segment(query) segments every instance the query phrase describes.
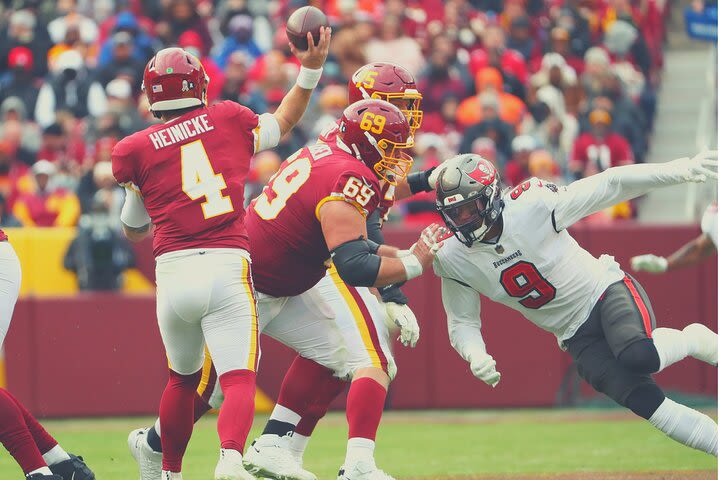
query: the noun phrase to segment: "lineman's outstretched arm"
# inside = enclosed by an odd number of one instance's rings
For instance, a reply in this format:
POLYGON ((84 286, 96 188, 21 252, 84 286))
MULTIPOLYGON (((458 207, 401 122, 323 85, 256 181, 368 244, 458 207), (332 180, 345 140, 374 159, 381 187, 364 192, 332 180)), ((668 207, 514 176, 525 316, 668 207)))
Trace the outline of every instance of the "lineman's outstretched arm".
POLYGON ((643 195, 657 188, 691 182, 701 183, 710 178, 717 178, 717 151, 704 151, 692 158, 683 158, 660 164, 636 164, 610 168, 601 173, 579 180, 561 188, 555 204, 551 206, 554 210, 553 217, 557 231, 564 229, 586 216, 624 201, 643 195))
MULTIPOLYGON (((412 254, 401 257, 385 256, 376 244, 367 241, 367 234, 365 218, 353 204, 342 201, 331 201, 323 204, 317 212, 326 243, 338 273, 345 282, 354 286, 382 286, 402 282, 421 275, 431 264, 439 245, 431 243, 438 228, 435 224, 433 232, 425 235, 429 240, 419 240, 413 248, 412 254)), ((383 245, 382 249, 391 254, 396 253, 397 249, 383 245)))
POLYGON ((494 387, 499 383, 501 374, 495 369, 496 361, 486 352, 486 346, 481 333, 480 306, 480 298, 478 292, 457 280, 441 277, 442 283, 442 300, 447 316, 449 337, 453 348, 470 364, 472 372, 477 378, 494 387))
POLYGON ((704 259, 716 253, 717 250, 711 238, 707 234, 703 233, 681 247, 667 258, 650 254, 639 255, 631 258, 631 266, 634 271, 644 271, 652 273, 662 273, 666 271, 679 269, 695 265, 699 263, 704 259))

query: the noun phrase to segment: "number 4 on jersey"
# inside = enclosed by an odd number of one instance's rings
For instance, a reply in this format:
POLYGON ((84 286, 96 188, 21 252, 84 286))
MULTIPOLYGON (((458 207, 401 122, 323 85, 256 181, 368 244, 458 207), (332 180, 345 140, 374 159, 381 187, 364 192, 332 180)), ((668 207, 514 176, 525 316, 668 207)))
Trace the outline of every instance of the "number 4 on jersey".
POLYGON ((181 166, 182 188, 191 200, 196 200, 205 196, 205 201, 201 204, 204 218, 208 219, 234 211, 230 197, 222 195, 222 190, 228 187, 222 174, 215 174, 201 139, 181 146, 181 166))

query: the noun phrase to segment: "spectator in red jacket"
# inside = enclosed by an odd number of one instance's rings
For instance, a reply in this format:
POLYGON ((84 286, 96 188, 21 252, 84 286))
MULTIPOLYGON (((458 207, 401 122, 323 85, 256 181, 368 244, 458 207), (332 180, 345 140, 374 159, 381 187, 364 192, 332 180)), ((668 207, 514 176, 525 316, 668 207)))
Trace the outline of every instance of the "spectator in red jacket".
POLYGON ((611 130, 612 118, 608 110, 594 109, 589 116, 591 130, 580 135, 575 142, 569 163, 569 170, 577 179, 601 172, 611 167, 630 164, 634 163, 632 150, 628 142, 621 136, 611 130))
POLYGON ((471 52, 470 61, 468 66, 473 76, 482 69, 489 66, 493 66, 515 77, 525 85, 528 81, 528 72, 525 60, 521 54, 514 50, 507 48, 506 36, 503 28, 497 25, 491 25, 486 28, 483 34, 483 48, 475 50, 471 52))

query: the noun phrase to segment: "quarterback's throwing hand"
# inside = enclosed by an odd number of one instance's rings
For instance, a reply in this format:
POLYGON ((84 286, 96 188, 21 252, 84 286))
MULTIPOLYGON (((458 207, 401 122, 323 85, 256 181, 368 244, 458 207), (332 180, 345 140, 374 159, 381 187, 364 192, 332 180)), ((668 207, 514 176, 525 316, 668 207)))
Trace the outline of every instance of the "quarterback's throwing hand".
POLYGON ((420 329, 416 317, 410 308, 406 305, 393 302, 385 302, 386 314, 388 319, 387 323, 396 325, 400 330, 400 334, 398 338, 404 346, 415 347, 419 339, 420 333, 420 329))
POLYGON ((666 271, 668 267, 668 262, 666 258, 650 254, 646 254, 633 257, 630 259, 631 267, 634 271, 643 271, 653 273, 662 273, 666 271))
POLYGON ((470 363, 472 374, 493 388, 500 382, 501 374, 495 369, 496 362, 491 355, 487 354, 482 355, 473 356, 470 363))
POLYGON ((680 169, 681 178, 686 182, 701 183, 705 182, 709 178, 718 179, 718 152, 713 150, 706 150, 699 153, 691 159, 684 158, 673 161, 680 169))
POLYGON ((331 27, 320 27, 320 39, 317 46, 314 44, 314 40, 311 32, 308 32, 308 49, 303 51, 298 49, 289 41, 291 51, 298 59, 303 67, 311 69, 320 69, 324 64, 329 51, 331 35, 331 27))

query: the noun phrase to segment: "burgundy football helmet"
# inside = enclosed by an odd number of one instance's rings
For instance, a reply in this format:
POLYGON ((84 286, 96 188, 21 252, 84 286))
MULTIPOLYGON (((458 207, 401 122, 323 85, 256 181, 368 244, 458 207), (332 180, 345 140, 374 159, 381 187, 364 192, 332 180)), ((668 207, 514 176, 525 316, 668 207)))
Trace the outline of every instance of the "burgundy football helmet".
POLYGON ((348 84, 348 94, 349 102, 353 103, 360 100, 373 98, 385 100, 397 106, 407 117, 413 134, 421 126, 423 113, 420 109, 420 104, 422 97, 417 88, 413 75, 405 68, 395 64, 383 62, 377 62, 362 66, 353 74, 348 84))
POLYGON ((467 246, 471 246, 476 241, 482 240, 485 235, 501 216, 505 204, 501 198, 503 186, 496 168, 490 161, 476 154, 461 154, 448 161, 448 165, 439 176, 436 189, 436 205, 446 224, 459 240, 467 246))
POLYGON ((339 123, 337 139, 350 149, 351 153, 371 168, 379 178, 386 180, 393 185, 397 184, 397 180, 406 177, 413 164, 412 158, 401 150, 414 146, 413 138, 407 118, 398 107, 386 101, 373 99, 359 101, 352 104, 345 109, 339 123))
POLYGON ((188 108, 194 106, 206 104, 206 93, 209 79, 200 61, 193 55, 180 48, 173 47, 161 50, 149 61, 144 71, 142 88, 146 95, 150 104, 150 110, 157 115, 158 112, 188 108))

